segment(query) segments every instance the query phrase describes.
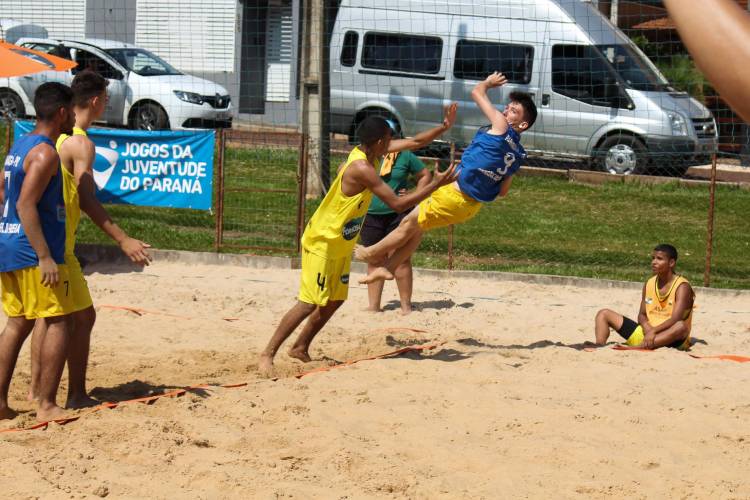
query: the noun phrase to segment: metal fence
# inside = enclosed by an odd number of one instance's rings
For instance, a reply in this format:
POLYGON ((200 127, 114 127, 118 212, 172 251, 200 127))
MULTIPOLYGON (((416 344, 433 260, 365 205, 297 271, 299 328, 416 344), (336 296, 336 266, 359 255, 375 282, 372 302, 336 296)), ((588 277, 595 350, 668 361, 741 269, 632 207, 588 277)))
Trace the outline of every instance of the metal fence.
MULTIPOLYGON (((218 126, 214 184, 214 205, 211 214, 136 207, 109 207, 117 221, 131 233, 164 248, 296 255, 302 230, 354 142, 357 123, 372 113, 391 118, 405 135, 413 135, 440 123, 445 104, 459 102, 458 123, 431 148, 417 152, 422 158, 457 159, 485 120, 471 100, 471 89, 491 71, 503 71, 510 83, 488 95, 501 108, 514 90, 531 93, 540 113, 537 122, 521 139, 530 154, 507 198, 488 204, 469 223, 428 233, 414 260, 420 266, 570 275, 639 280, 648 274, 651 247, 669 241, 680 250, 679 269, 695 282, 724 287, 750 288, 750 238, 745 214, 750 213, 747 127, 733 114, 694 65, 660 3, 647 1, 497 0, 458 4, 444 0, 370 3, 353 0, 223 0, 214 2, 141 0, 126 2, 95 0, 18 2, 0 0, 1 14, 21 22, 2 24, 6 38, 22 36, 14 42, 72 59, 109 77, 110 106, 105 125, 132 127, 218 126)), ((12 116, 30 114, 33 85, 53 77, 70 83, 76 71, 0 83, 0 102, 12 116)), ((83 223, 81 241, 105 242, 90 224, 83 223)))

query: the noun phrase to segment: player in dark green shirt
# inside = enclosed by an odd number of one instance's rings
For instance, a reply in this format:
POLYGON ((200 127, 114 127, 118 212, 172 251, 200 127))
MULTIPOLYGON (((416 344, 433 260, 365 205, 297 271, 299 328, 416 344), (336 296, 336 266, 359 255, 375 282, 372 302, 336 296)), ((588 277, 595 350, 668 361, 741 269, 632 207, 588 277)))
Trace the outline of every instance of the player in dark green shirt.
MULTIPOLYGON (((418 187, 430 183, 431 173, 417 156, 409 150, 403 152, 388 155, 381 164, 380 174, 384 181, 399 195, 405 193, 412 178, 416 181, 418 187)), ((403 217, 409 213, 410 209, 398 214, 391 209, 376 196, 373 197, 360 234, 360 243, 365 246, 370 246, 378 242, 397 227, 403 217)), ((411 259, 402 264, 395 270, 394 275, 399 292, 402 314, 409 314, 412 309, 411 301, 413 281, 411 259)), ((381 300, 383 288, 383 281, 368 284, 369 311, 381 311, 381 300)), ((378 267, 368 263, 368 274, 378 267)), ((396 124, 389 123, 394 130, 396 124)))

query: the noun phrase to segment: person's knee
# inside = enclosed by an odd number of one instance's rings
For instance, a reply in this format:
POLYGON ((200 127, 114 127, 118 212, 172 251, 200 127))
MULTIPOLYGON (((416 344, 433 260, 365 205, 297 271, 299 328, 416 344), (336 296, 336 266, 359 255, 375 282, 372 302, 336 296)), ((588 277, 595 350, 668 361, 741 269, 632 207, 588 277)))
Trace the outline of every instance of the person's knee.
POLYGON ((604 320, 608 320, 609 315, 611 311, 610 310, 605 308, 600 310, 596 313, 596 320, 599 321, 604 320))

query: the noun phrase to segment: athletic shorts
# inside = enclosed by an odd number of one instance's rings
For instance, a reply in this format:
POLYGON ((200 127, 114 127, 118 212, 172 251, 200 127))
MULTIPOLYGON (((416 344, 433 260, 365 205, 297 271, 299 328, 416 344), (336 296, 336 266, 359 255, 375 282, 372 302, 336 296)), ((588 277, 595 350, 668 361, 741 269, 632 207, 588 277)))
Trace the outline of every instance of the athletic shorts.
POLYGON ((73 312, 77 312, 93 306, 93 302, 80 264, 75 255, 65 255, 65 263, 67 267, 70 281, 70 292, 72 297, 73 307, 73 312))
POLYGON ((442 187, 437 190, 419 204, 418 223, 423 232, 445 226, 462 223, 474 217, 481 208, 481 203, 459 191, 456 187, 451 184, 442 187))
POLYGON ((300 290, 298 299, 302 302, 319 306, 326 306, 329 300, 340 301, 345 301, 348 296, 350 266, 351 262, 351 255, 336 259, 331 259, 317 255, 303 248, 302 253, 302 266, 300 290))
POLYGON ((74 312, 72 288, 68 267, 64 265, 58 265, 59 283, 52 289, 41 284, 41 274, 38 266, 7 272, 0 273, 0 282, 2 286, 2 301, 4 313, 9 317, 17 317, 22 316, 29 319, 63 316, 74 312))
POLYGON ((410 213, 411 209, 398 214, 397 213, 383 214, 367 214, 364 221, 360 234, 360 243, 366 247, 373 245, 380 241, 398 227, 401 221, 410 213))
MULTIPOLYGON (((617 332, 620 335, 626 340, 626 344, 630 346, 638 346, 644 341, 644 333, 642 328, 638 323, 627 317, 623 317, 623 323, 621 327, 617 332)), ((677 341, 667 347, 685 350, 690 347, 690 338, 689 335, 686 339, 677 341)))

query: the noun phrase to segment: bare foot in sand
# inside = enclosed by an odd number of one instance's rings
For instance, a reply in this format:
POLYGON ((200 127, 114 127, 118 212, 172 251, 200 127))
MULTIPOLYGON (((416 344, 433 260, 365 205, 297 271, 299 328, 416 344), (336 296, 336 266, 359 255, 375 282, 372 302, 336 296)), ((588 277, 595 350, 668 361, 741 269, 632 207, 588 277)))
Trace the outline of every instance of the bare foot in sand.
POLYGON ((355 259, 373 264, 378 260, 372 253, 369 247, 366 247, 362 245, 355 245, 354 254, 355 259))
POLYGON ((258 368, 259 372, 262 377, 272 377, 274 369, 273 360, 273 356, 264 354, 262 354, 259 359, 258 368))
POLYGON ((48 407, 42 408, 41 407, 37 410, 36 415, 37 421, 42 422, 46 422, 61 419, 66 417, 66 413, 64 409, 56 405, 49 405, 48 407))
POLYGON ((5 406, 7 407, 1 407, 0 410, 0 420, 4 420, 7 419, 9 420, 15 418, 18 414, 18 413, 9 407, 5 406))
POLYGON ((400 310, 400 314, 404 316, 411 314, 413 310, 411 304, 402 304, 400 310))
POLYGON ((309 355, 306 349, 298 348, 290 348, 287 353, 290 357, 300 360, 304 363, 312 362, 312 358, 309 355))
POLYGON ((65 406, 68 409, 78 409, 87 408, 97 406, 102 403, 101 402, 85 394, 78 396, 68 396, 65 406))
POLYGON ((364 311, 372 313, 379 313, 383 312, 383 309, 379 307, 380 308, 372 308, 368 306, 368 307, 364 309, 364 311))
POLYGON ((38 401, 38 396, 37 396, 33 393, 35 392, 30 390, 27 396, 27 401, 29 402, 33 402, 38 401))
POLYGON ((394 278, 393 274, 384 267, 378 267, 369 274, 363 278, 359 280, 359 284, 367 284, 385 280, 393 280, 394 278))

